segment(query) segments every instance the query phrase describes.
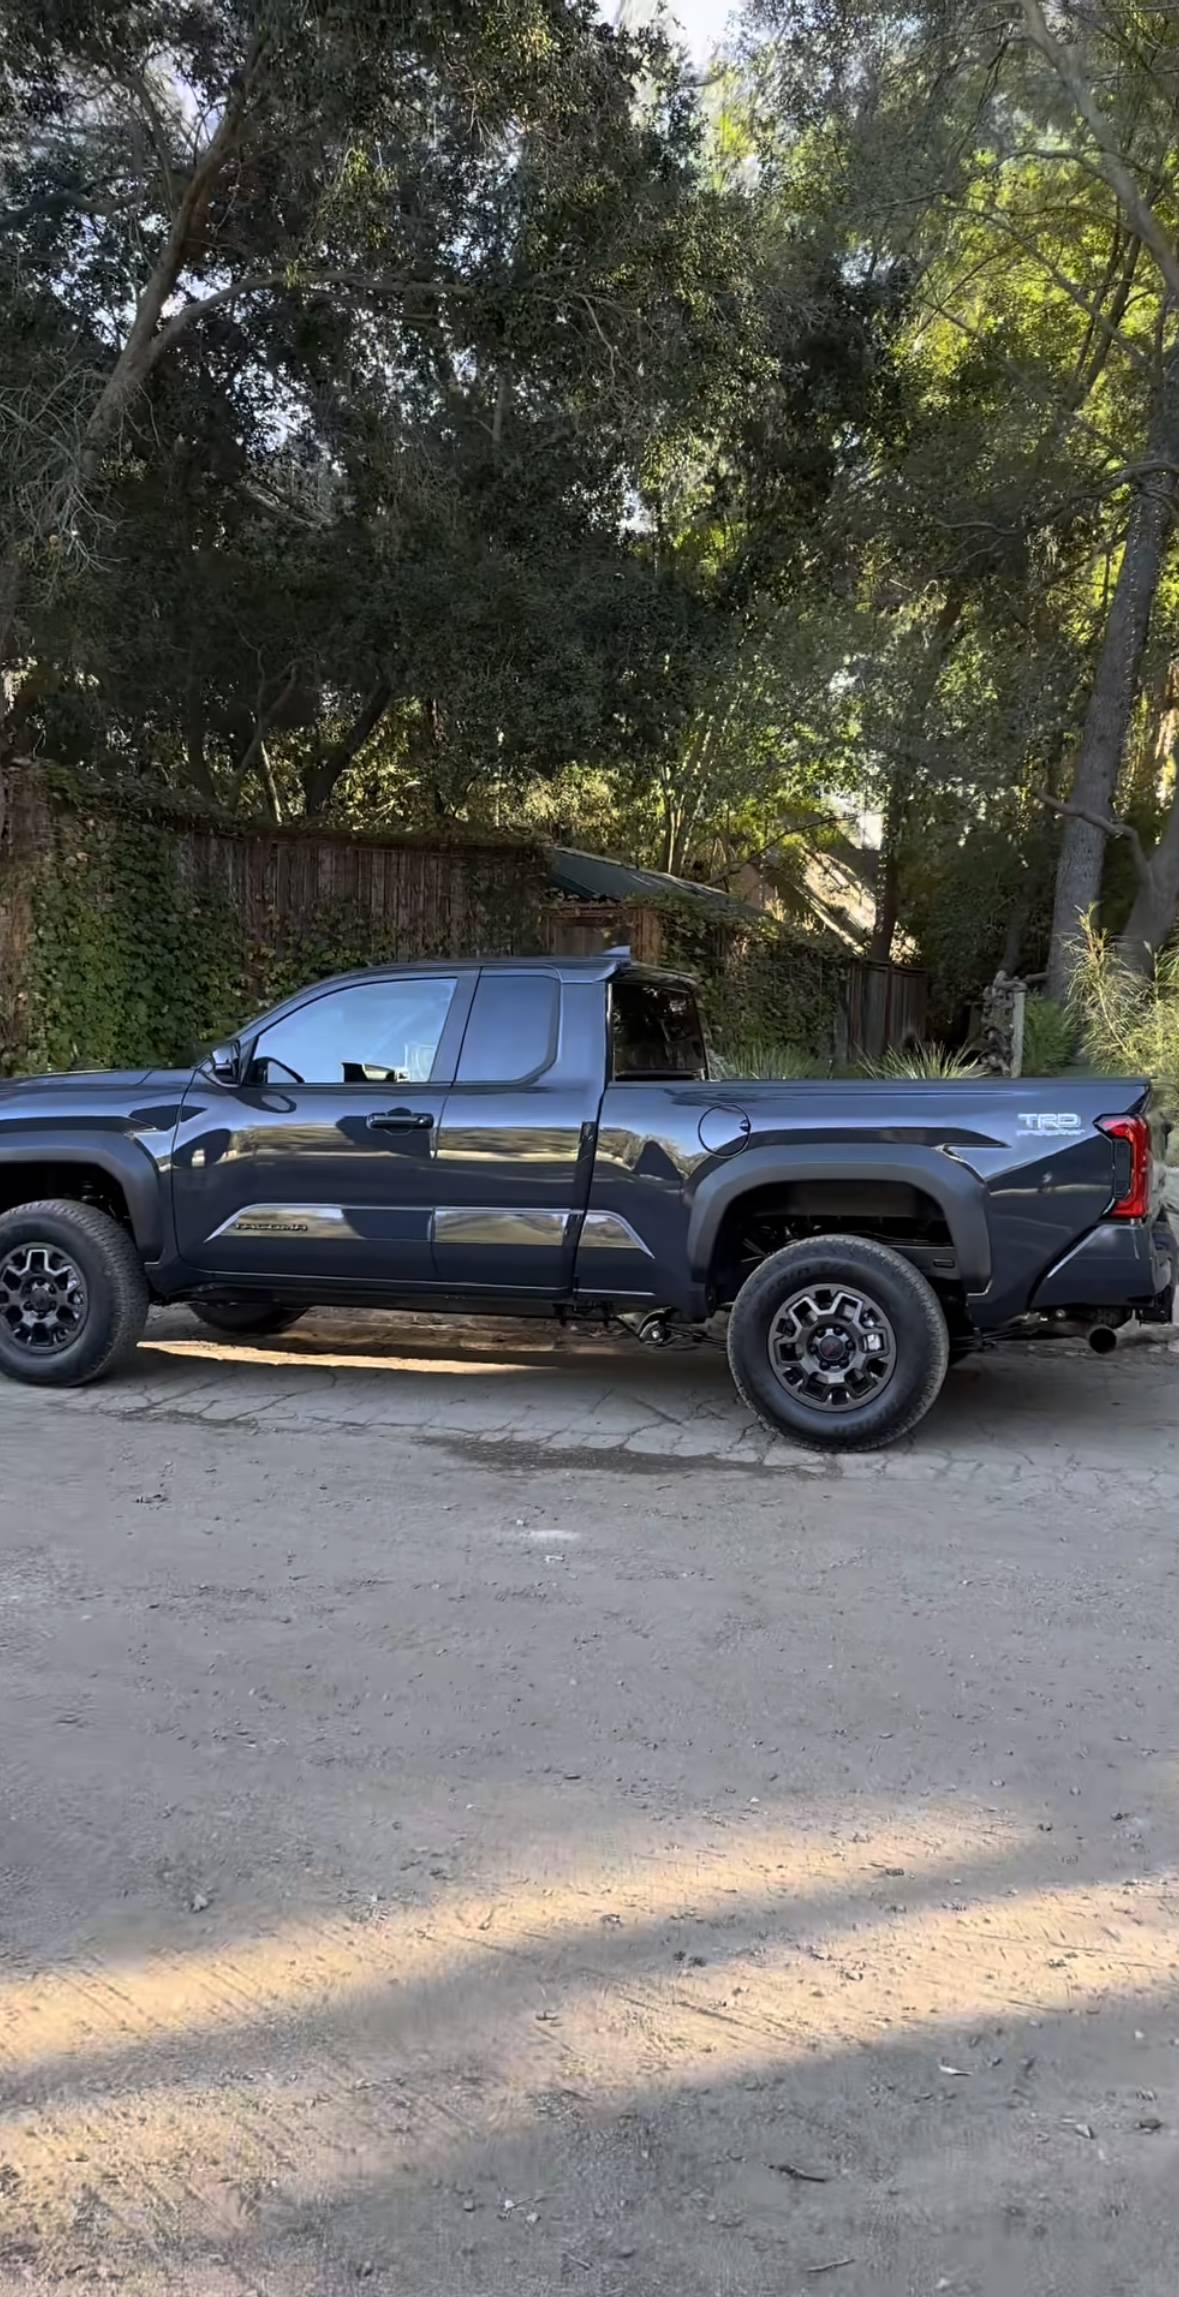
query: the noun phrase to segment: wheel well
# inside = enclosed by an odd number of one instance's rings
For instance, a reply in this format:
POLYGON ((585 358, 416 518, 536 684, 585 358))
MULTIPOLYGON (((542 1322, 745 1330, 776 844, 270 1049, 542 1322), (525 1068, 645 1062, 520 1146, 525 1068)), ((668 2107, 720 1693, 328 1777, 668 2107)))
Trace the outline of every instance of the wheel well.
POLYGON ((63 1199, 87 1203, 105 1212, 130 1231, 132 1226, 127 1200, 119 1182, 101 1167, 66 1162, 61 1164, 39 1160, 28 1163, 0 1164, 0 1211, 9 1210, 27 1202, 63 1199))
POLYGON ((751 1191, 726 1208, 717 1237, 708 1280, 717 1305, 729 1304, 754 1266, 784 1245, 804 1237, 835 1233, 870 1237, 890 1246, 920 1267, 948 1303, 962 1296, 953 1242, 941 1205, 921 1187, 868 1178, 822 1179, 773 1184, 751 1191))

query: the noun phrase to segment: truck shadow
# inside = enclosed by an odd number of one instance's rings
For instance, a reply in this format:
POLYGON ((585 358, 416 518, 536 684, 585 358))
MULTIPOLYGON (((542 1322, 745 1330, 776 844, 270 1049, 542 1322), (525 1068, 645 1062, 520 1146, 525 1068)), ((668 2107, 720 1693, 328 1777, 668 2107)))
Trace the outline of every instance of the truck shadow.
MULTIPOLYGON (((651 1456, 666 1458, 679 1451, 687 1465, 707 1457, 744 1467, 802 1462, 838 1473, 842 1458, 803 1452, 757 1427, 734 1394, 723 1349, 713 1341, 659 1352, 605 1332, 565 1332, 545 1323, 316 1312, 289 1333, 255 1340, 213 1334, 181 1310, 155 1316, 136 1359, 137 1403, 185 1408, 233 1417, 279 1409, 289 1418, 348 1419, 350 1412, 400 1425, 428 1425, 434 1438, 554 1444, 589 1467, 644 1455, 643 1426, 652 1426, 651 1456)), ((1007 1462, 1028 1453, 1047 1466, 1107 1464, 1141 1477, 1179 1464, 1173 1409, 1176 1366, 1165 1350, 1139 1344, 1101 1359, 1077 1344, 1014 1344, 979 1353, 952 1368, 941 1396, 923 1425, 899 1447, 855 1460, 857 1473, 873 1462, 922 1461, 951 1454, 1007 1462)))

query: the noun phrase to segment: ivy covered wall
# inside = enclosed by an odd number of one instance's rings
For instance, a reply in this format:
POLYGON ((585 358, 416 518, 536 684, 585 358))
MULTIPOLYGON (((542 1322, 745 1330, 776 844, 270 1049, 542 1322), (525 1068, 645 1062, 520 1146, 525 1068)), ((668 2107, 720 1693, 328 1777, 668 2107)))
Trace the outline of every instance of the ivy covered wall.
POLYGON ((392 839, 213 822, 176 806, 143 807, 47 768, 23 768, 0 780, 0 1073, 180 1063, 305 983, 352 967, 439 955, 577 953, 626 939, 640 958, 695 975, 717 1053, 741 1062, 762 1039, 770 1053, 790 1049, 827 1067, 847 1052, 849 963, 845 952, 734 906, 731 917, 671 898, 639 906, 553 901, 543 848, 518 841, 392 839))
POLYGON ((543 948, 547 874, 542 849, 514 842, 422 842, 244 828, 205 821, 180 808, 133 806, 47 769, 14 769, 0 793, 0 1071, 177 1063, 307 981, 355 966, 449 953, 528 953, 543 948))

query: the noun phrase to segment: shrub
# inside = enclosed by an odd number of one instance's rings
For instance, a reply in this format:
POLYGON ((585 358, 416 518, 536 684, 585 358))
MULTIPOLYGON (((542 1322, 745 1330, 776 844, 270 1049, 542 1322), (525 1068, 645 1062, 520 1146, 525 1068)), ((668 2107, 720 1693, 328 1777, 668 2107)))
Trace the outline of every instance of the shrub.
POLYGON ((792 1080, 821 1077, 829 1072, 822 1062, 795 1044, 752 1033, 727 1037, 720 1046, 712 1051, 710 1066, 712 1074, 719 1079, 792 1080))
POLYGON ((877 1061, 866 1061, 863 1065, 865 1074, 881 1080, 960 1079, 983 1076, 986 1072, 983 1064, 972 1055, 953 1051, 934 1041, 892 1049, 877 1061))
POLYGON ((1139 974, 1091 918, 1086 921, 1082 948, 1072 987, 1071 1002, 1087 1056, 1095 1067, 1119 1074, 1141 1075, 1152 1080, 1171 1115, 1179 1115, 1179 944, 1160 952, 1153 978, 1139 974))
POLYGON ((1025 1008, 1022 1071, 1027 1076, 1050 1076, 1060 1073, 1074 1061, 1077 1051, 1077 1027, 1074 1015, 1059 1003, 1045 996, 1035 995, 1027 997, 1025 1008))

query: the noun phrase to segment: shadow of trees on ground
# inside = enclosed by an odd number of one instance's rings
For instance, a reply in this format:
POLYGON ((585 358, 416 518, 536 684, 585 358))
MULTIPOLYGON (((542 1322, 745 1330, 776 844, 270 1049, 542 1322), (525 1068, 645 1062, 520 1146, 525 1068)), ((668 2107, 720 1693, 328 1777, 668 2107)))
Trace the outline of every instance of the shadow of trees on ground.
POLYGON ((1164 1884, 1099 1879, 1100 1859, 1066 1862, 1034 1833, 985 1844, 963 1819, 938 1818, 959 1840, 931 1857, 927 1813, 907 1844, 894 1823, 825 1839, 765 1821, 637 1860, 623 1883, 576 1864, 552 1885, 431 1894, 349 1920, 306 1917, 126 1966, 107 1960, 12 1983, 0 1997, 0 2142, 8 2223, 0 2263, 19 2286, 78 2288, 101 2263, 136 2291, 261 2289, 292 2297, 332 2297, 356 2284, 423 2297, 533 2297, 571 2287, 595 2297, 775 2297, 830 2274, 839 2291, 1022 2293, 1173 2295, 1178 2096, 1175 1906, 1164 1884))

